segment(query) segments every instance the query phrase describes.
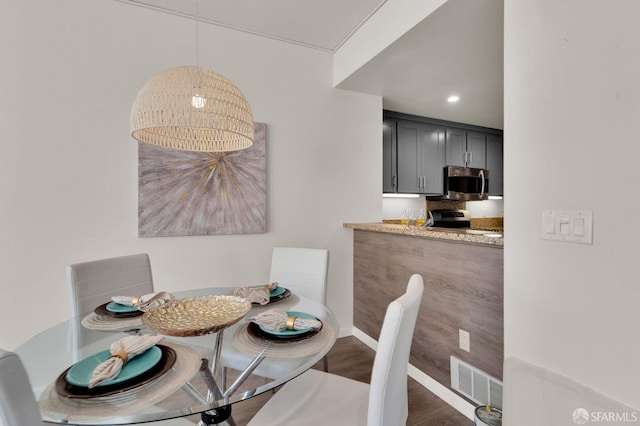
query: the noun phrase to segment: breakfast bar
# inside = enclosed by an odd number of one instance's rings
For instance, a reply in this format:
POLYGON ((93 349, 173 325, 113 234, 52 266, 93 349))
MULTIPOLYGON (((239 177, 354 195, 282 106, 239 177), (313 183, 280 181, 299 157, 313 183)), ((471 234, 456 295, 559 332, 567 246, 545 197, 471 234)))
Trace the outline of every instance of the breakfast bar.
POLYGON ((400 235, 452 241, 457 241, 472 244, 480 244, 496 246, 503 246, 504 242, 503 237, 503 233, 495 230, 465 229, 445 228, 414 226, 408 226, 404 224, 399 224, 379 222, 380 223, 346 223, 342 225, 346 228, 352 228, 356 230, 384 233, 400 235))
POLYGON ((425 290, 416 326, 410 361, 413 366, 447 388, 451 388, 451 355, 497 379, 502 380, 503 350, 503 241, 502 233, 481 230, 433 228, 381 223, 345 223, 343 227, 353 229, 354 275, 354 328, 375 340, 381 325, 385 306, 402 292, 403 286, 412 272, 420 274, 424 277, 425 290), (468 332, 470 337, 470 351, 460 348, 459 336, 460 330, 468 332))

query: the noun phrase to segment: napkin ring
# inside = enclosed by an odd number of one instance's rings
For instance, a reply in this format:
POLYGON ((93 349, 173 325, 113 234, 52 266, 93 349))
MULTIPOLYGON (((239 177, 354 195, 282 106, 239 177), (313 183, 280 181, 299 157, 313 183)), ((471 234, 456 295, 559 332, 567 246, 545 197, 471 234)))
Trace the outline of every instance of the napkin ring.
POLYGON ((117 351, 113 353, 112 353, 110 357, 110 358, 115 357, 120 358, 123 362, 124 365, 127 362, 128 358, 128 356, 126 352, 124 351, 117 351))
POLYGON ((278 287, 278 282, 273 282, 271 283, 265 285, 265 286, 269 291, 273 290, 278 287))
POLYGON ((288 330, 294 330, 294 325, 296 318, 291 316, 290 315, 287 319, 286 328, 288 330))
POLYGON ((141 298, 140 296, 134 296, 132 299, 132 306, 133 306, 137 305, 141 298))

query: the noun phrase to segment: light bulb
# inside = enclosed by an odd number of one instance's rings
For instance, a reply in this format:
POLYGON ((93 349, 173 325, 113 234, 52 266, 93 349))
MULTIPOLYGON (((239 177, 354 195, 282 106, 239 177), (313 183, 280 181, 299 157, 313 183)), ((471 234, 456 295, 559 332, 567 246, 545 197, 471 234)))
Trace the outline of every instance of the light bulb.
POLYGON ((206 102, 206 98, 200 96, 196 94, 192 98, 192 106, 195 108, 202 108, 205 106, 206 102))

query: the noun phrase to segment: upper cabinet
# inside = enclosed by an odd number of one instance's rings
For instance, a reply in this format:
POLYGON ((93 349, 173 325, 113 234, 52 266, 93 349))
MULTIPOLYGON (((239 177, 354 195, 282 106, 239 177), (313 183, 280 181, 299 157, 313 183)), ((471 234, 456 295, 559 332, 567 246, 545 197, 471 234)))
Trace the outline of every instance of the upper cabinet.
POLYGON ((397 192, 397 175, 396 142, 396 120, 390 119, 385 119, 383 122, 383 193, 392 193, 397 192))
POLYGON ((487 135, 484 133, 452 128, 446 130, 446 166, 455 166, 479 168, 486 169, 486 149, 487 145, 486 140, 487 135))
POLYGON ((427 124, 405 121, 397 121, 397 192, 404 193, 437 194, 441 193, 443 189, 443 177, 442 168, 444 164, 444 128, 427 124))
POLYGON ((385 111, 383 126, 383 193, 413 193, 435 195, 443 193, 443 166, 455 166, 489 169, 489 195, 503 195, 503 152, 502 131, 464 124, 385 111))

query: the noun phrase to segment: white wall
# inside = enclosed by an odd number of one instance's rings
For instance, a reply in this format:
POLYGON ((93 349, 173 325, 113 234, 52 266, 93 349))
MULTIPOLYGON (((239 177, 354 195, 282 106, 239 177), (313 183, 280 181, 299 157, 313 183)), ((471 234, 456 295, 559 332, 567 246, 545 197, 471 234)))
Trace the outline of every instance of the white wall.
MULTIPOLYGON (((505 226, 508 230, 505 237, 505 356, 514 356, 570 378, 636 409, 640 408, 640 249, 640 229, 635 222, 640 202, 635 190, 638 182, 637 160, 640 156, 637 127, 640 113, 640 3, 634 0, 540 0, 533 2, 505 2, 505 226), (545 209, 576 209, 593 209, 594 230, 593 245, 562 243, 541 240, 541 212, 545 209), (632 220, 624 220, 628 211, 632 220)), ((534 424, 524 420, 535 414, 535 406, 517 413, 513 425, 534 424)), ((568 412, 565 424, 574 424, 568 412)))
POLYGON ((137 144, 129 135, 129 109, 137 92, 147 79, 166 68, 195 63, 195 22, 110 0, 71 0, 23 2, 12 0, 2 3, 0 14, 0 143, 3 151, 0 157, 0 292, 3 302, 0 312, 0 347, 12 349, 37 332, 68 317, 70 310, 65 279, 66 264, 145 251, 150 254, 156 288, 170 291, 207 286, 260 284, 268 279, 271 250, 276 245, 327 247, 330 251, 328 300, 344 328, 352 325, 352 230, 342 228, 343 222, 380 220, 381 213, 381 98, 332 89, 332 55, 209 25, 200 24, 200 64, 228 77, 241 88, 251 104, 256 121, 267 123, 268 230, 267 234, 143 239, 137 237, 137 144))

